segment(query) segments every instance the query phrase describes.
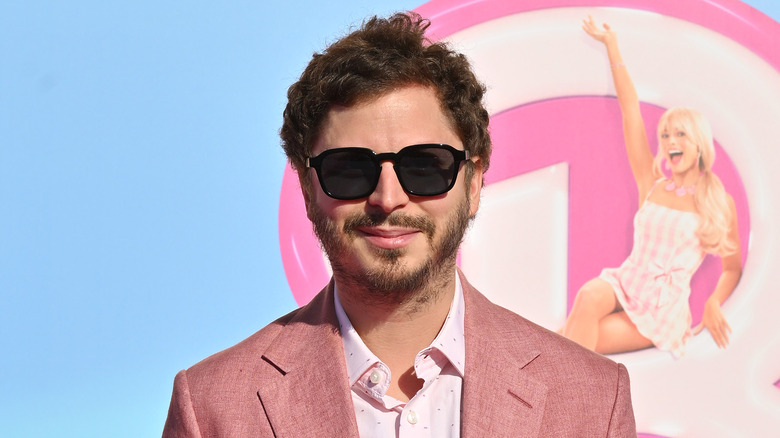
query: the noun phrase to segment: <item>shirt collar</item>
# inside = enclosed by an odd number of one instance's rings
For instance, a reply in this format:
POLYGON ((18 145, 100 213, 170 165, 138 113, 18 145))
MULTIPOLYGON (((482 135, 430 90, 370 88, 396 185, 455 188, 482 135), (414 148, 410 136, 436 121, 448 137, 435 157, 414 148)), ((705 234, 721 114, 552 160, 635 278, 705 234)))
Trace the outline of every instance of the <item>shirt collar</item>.
MULTIPOLYGON (((455 293, 448 314, 440 331, 430 346, 425 349, 420 353, 433 349, 437 349, 443 353, 462 377, 464 376, 465 362, 464 309, 463 289, 459 277, 456 272, 455 277, 455 293)), ((371 367, 377 363, 381 363, 380 359, 366 346, 352 325, 340 302, 337 287, 334 286, 334 301, 336 314, 339 324, 345 355, 347 369, 350 385, 354 385, 357 380, 371 367)))
POLYGON ((455 368, 462 378, 464 376, 465 364, 465 330, 464 332, 465 310, 463 291, 459 276, 456 272, 455 279, 456 290, 450 308, 449 312, 439 333, 431 344, 426 350, 435 348, 441 351, 455 368))

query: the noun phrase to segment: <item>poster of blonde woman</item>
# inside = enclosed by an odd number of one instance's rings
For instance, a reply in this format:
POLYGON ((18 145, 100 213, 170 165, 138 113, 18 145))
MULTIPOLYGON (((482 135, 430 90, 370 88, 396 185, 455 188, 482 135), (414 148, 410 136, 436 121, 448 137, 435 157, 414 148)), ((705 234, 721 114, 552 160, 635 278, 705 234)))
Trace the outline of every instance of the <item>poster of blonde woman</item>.
POLYGON ((742 273, 741 257, 735 203, 712 170, 715 154, 711 128, 700 112, 692 108, 674 107, 664 112, 658 124, 658 150, 654 158, 651 152, 637 94, 619 50, 617 35, 608 24, 598 25, 591 16, 583 24, 584 32, 606 47, 621 113, 627 158, 636 182, 640 207, 634 218, 634 240, 631 254, 619 268, 604 269, 598 277, 587 282, 578 292, 562 334, 586 347, 605 354, 637 350, 653 346, 679 357, 683 355, 687 338, 706 327, 719 347, 726 347, 731 329, 720 307, 732 293, 742 273), (722 271, 716 287, 707 300, 701 323, 692 331, 689 303, 691 278, 708 252, 719 255, 722 260, 722 271))

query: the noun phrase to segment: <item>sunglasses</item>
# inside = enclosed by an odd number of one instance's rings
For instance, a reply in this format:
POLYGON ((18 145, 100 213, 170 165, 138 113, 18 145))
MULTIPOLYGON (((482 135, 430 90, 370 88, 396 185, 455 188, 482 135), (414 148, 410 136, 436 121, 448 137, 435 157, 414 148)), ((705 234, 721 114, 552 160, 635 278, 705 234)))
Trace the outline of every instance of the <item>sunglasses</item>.
POLYGON ((352 147, 328 149, 315 157, 307 158, 306 167, 315 169, 322 189, 331 198, 342 200, 352 200, 369 196, 377 187, 383 161, 392 161, 394 170, 402 188, 409 194, 417 196, 435 196, 448 192, 455 184, 460 163, 470 158, 469 151, 459 150, 445 144, 420 144, 405 147, 396 153, 377 153, 367 148, 352 147))

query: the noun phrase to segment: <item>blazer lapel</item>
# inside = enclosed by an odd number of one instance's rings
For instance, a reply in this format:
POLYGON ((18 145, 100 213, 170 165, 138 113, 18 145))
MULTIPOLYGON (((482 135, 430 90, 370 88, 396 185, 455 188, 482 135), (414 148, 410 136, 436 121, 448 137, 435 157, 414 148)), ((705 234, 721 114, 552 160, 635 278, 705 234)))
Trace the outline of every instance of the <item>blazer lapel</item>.
POLYGON ((281 330, 279 335, 262 356, 265 366, 261 367, 259 379, 264 384, 256 390, 276 437, 358 436, 343 350, 333 303, 333 287, 332 282, 315 299, 292 318, 281 330))
POLYGON ((463 391, 462 438, 489 436, 494 437, 532 437, 538 435, 545 408, 547 386, 527 375, 523 369, 542 353, 527 339, 534 336, 529 332, 525 337, 522 328, 517 327, 516 321, 508 321, 493 312, 494 305, 478 292, 461 276, 464 292, 465 306, 466 364, 463 391))

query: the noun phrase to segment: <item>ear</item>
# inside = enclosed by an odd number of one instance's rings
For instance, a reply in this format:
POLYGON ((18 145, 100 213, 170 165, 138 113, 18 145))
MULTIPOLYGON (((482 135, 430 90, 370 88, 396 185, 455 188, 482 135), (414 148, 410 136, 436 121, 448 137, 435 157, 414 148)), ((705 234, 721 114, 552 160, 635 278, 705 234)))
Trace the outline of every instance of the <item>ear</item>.
POLYGON ((473 171, 469 185, 468 195, 470 202, 470 211, 469 213, 470 217, 474 217, 478 211, 480 198, 481 198, 481 192, 483 184, 483 169, 480 157, 473 157, 471 161, 473 162, 473 171))

